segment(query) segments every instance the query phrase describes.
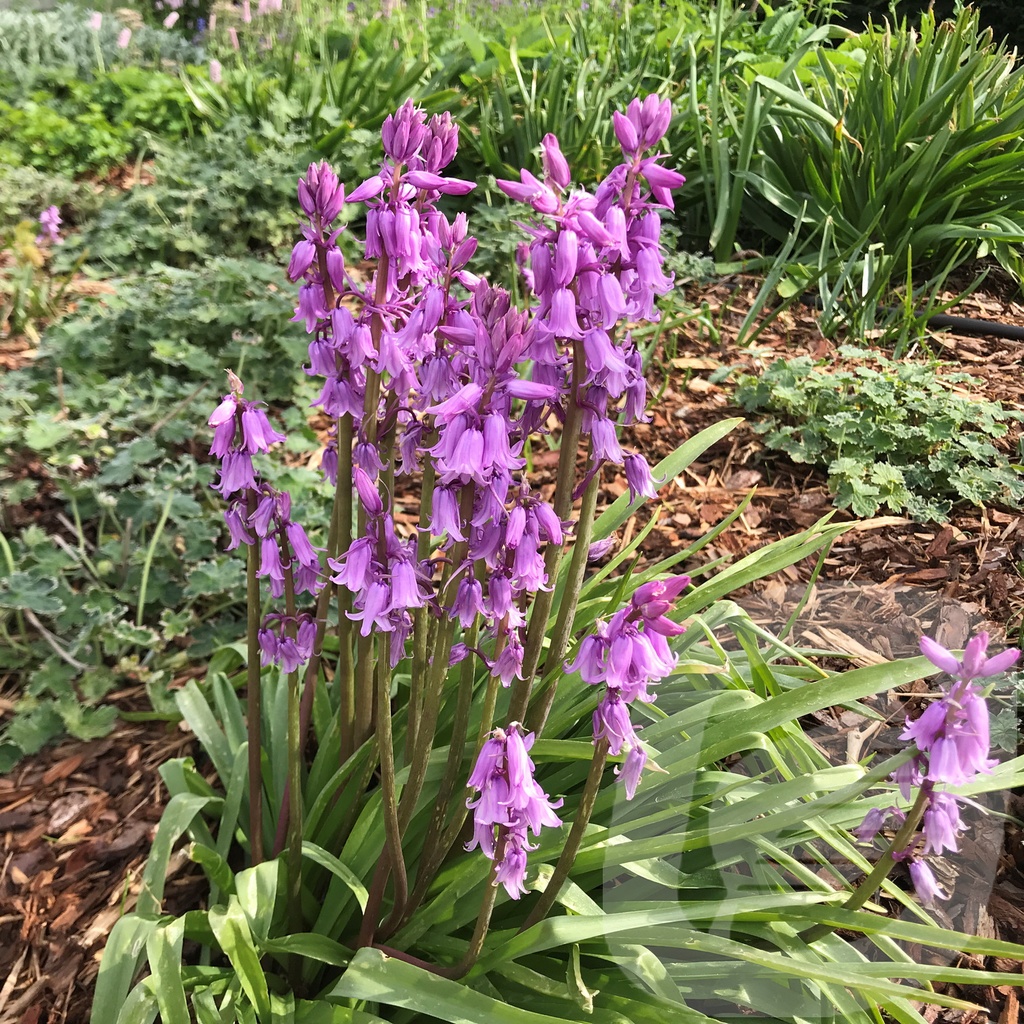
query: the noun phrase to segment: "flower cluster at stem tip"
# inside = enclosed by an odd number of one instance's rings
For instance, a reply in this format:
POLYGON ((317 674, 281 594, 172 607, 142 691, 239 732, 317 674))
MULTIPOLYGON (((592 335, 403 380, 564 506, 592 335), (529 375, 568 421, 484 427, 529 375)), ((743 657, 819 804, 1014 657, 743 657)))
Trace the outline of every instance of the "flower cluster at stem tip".
MULTIPOLYGON (((949 897, 938 886, 933 872, 923 855, 958 851, 957 834, 965 828, 959 811, 966 798, 935 787, 939 785, 965 786, 982 773, 989 772, 996 762, 989 759, 990 735, 988 706, 976 681, 1001 674, 1013 666, 1021 655, 1019 650, 1011 647, 992 657, 986 656, 990 636, 983 631, 968 642, 962 660, 927 636, 920 639, 921 653, 952 680, 941 685, 942 694, 916 719, 907 723, 899 738, 914 743, 914 755, 892 774, 904 799, 909 801, 915 788, 924 802, 920 841, 915 835, 902 849, 892 850, 894 859, 906 862, 917 893, 926 904, 949 897)), ((887 822, 904 823, 907 813, 895 806, 872 809, 855 833, 861 841, 870 842, 887 822)))
MULTIPOLYGON (((663 267, 659 210, 673 208, 671 191, 685 180, 653 153, 670 125, 671 103, 648 95, 614 119, 624 158, 592 192, 572 187, 571 170, 553 134, 541 143, 542 179, 523 169, 519 181, 498 181, 499 188, 535 213, 516 258, 532 299, 525 310, 467 267, 478 246, 463 212, 450 219, 439 207, 444 197, 466 195, 476 185, 444 174, 456 155, 459 129, 448 113, 428 117, 409 100, 383 122, 380 170, 347 192, 328 163, 311 164, 297 187, 303 230, 289 260, 288 277, 300 286, 295 318, 310 335, 306 373, 321 383, 314 405, 333 423, 319 466, 326 480, 354 499, 356 530, 321 562, 301 525, 291 519, 290 498, 261 482, 251 460, 282 438, 257 404, 244 401, 238 380, 210 418, 232 546, 260 544, 260 571, 274 595, 314 593, 329 583, 347 592, 346 614, 361 637, 385 644, 392 669, 408 657, 416 622, 444 621, 462 627, 462 641, 441 643, 427 657, 448 666, 476 653, 498 684, 529 683, 524 666, 531 599, 553 586, 545 556, 577 532, 571 509, 578 482, 571 480, 549 502, 534 492, 525 474, 528 438, 573 424, 588 454, 587 482, 607 464, 621 467, 632 499, 657 496, 657 484, 643 455, 620 446, 618 427, 646 419, 647 392, 641 356, 626 325, 659 319, 655 300, 673 286, 663 267), (369 279, 350 273, 338 244, 342 208, 357 203, 365 205, 365 257, 374 264, 369 279), (424 479, 420 530, 411 533, 395 524, 394 499, 400 478, 424 479)), ((632 798, 647 759, 623 709, 676 665, 666 640, 682 630, 665 616, 688 579, 643 584, 622 611, 584 643, 575 662, 585 681, 606 683, 606 698, 595 720, 595 741, 605 736, 614 755, 628 748, 623 782, 632 798)), ((494 881, 515 897, 524 890, 528 830, 560 824, 552 804, 533 779, 532 735, 516 723, 490 733, 473 774, 474 845, 495 863, 494 881)), ((264 660, 292 672, 311 656, 316 626, 307 613, 268 616, 259 637, 264 660)))
POLYGON ((563 801, 551 802, 533 778, 535 766, 528 753, 534 742, 534 733, 524 734, 519 723, 512 723, 507 730, 497 729, 484 744, 467 785, 478 790, 479 795, 467 805, 474 810, 474 836, 465 849, 471 850, 479 846, 487 858, 498 862, 494 883, 504 885, 509 895, 516 900, 525 892, 526 852, 535 848, 527 842, 528 829, 538 836, 542 827, 557 827, 562 823, 554 812, 563 801))
POLYGON ((642 584, 633 594, 628 605, 617 613, 608 624, 598 621, 595 633, 585 638, 573 663, 566 666, 567 671, 578 671, 586 683, 605 684, 605 693, 593 716, 594 744, 606 739, 612 756, 628 750, 621 773, 628 798, 632 799, 648 759, 629 717, 628 705, 637 699, 649 703, 656 698, 646 687, 667 677, 676 666, 678 659, 669 649, 667 638, 679 635, 684 631, 682 626, 665 617, 674 601, 691 580, 685 575, 666 582, 656 580, 642 584))

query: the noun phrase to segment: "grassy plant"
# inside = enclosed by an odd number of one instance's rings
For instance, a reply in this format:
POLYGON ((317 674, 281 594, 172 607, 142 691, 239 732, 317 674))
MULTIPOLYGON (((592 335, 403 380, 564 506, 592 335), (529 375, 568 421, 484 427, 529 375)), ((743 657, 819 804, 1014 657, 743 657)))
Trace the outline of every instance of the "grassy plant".
POLYGON ((828 27, 809 24, 800 5, 787 5, 771 13, 758 25, 750 8, 721 2, 711 10, 709 27, 687 40, 689 55, 688 96, 689 106, 684 124, 695 134, 694 156, 698 167, 689 179, 696 195, 703 195, 703 209, 696 207, 693 199, 683 202, 693 221, 687 231, 707 244, 719 262, 732 258, 741 226, 748 245, 773 234, 776 224, 752 211, 747 197, 749 176, 759 160, 760 135, 772 121, 772 113, 779 105, 834 132, 838 117, 784 89, 784 85, 834 32, 828 27))
POLYGON ((481 167, 498 178, 518 173, 517 168, 536 166, 536 153, 544 134, 558 132, 564 151, 582 182, 599 180, 617 149, 609 122, 610 111, 637 93, 655 42, 649 35, 639 44, 627 17, 617 29, 600 57, 596 56, 585 17, 581 15, 566 23, 537 16, 504 39, 483 39, 470 30, 464 32, 475 63, 463 76, 471 108, 463 115, 467 144, 463 159, 465 167, 481 167))
POLYGON ((801 95, 829 112, 843 130, 777 108, 757 139, 763 158, 747 182, 781 212, 795 218, 802 204, 806 244, 830 252, 848 271, 845 291, 856 308, 871 306, 888 287, 926 268, 945 267, 986 252, 1019 279, 1022 266, 1016 248, 1024 239, 1024 174, 1021 170, 1021 128, 1024 124, 1024 73, 1007 51, 978 30, 977 13, 964 8, 953 22, 937 24, 932 14, 923 15, 919 32, 906 25, 873 29, 845 43, 838 51, 819 50, 811 78, 791 82, 801 95), (871 277, 871 286, 855 296, 865 274, 871 277))
MULTIPOLYGON (((248 638, 215 652, 205 684, 187 683, 175 700, 217 776, 200 775, 190 758, 168 762, 161 773, 170 793, 135 909, 113 928, 98 979, 93 1021, 258 1021, 525 1024, 560 1021, 733 1021, 752 1011, 779 1021, 870 1024, 884 1017, 924 1024, 919 1004, 970 1005, 918 982, 1005 980, 1005 976, 916 962, 900 942, 1015 956, 1020 947, 948 932, 887 876, 892 850, 872 868, 848 831, 894 798, 884 780, 918 753, 916 746, 881 764, 832 765, 799 725, 800 717, 838 705, 869 713, 860 700, 931 672, 924 658, 831 675, 804 652, 763 631, 727 597, 737 588, 825 551, 848 527, 826 521, 735 561, 701 565, 690 578, 670 574, 742 513, 742 507, 696 544, 638 572, 638 551, 654 519, 596 572, 587 572, 592 542, 612 541, 654 488, 637 485, 635 456, 622 456, 631 490, 595 516, 602 457, 585 483, 570 549, 552 524, 543 556, 514 517, 541 509, 516 455, 556 407, 562 414, 551 514, 556 524, 574 516, 580 439, 599 444, 600 417, 626 411, 598 401, 606 364, 640 362, 631 333, 568 340, 569 316, 556 325, 556 302, 598 316, 557 279, 572 252, 607 285, 645 268, 627 267, 616 236, 591 224, 592 212, 557 202, 572 174, 550 140, 545 144, 546 184, 502 184, 556 224, 532 224, 533 324, 474 276, 472 306, 459 306, 452 275, 468 249, 434 204, 465 187, 415 166, 453 137, 450 121, 431 123, 409 104, 384 125, 387 161, 362 190, 370 226, 416 218, 438 259, 397 272, 406 251, 384 237, 357 322, 332 310, 366 286, 341 276, 333 224, 344 197, 327 165, 312 165, 298 190, 308 225, 291 258, 325 392, 344 383, 362 404, 332 404, 336 501, 324 517, 329 580, 289 497, 264 479, 263 452, 280 440, 237 376, 210 419, 233 536, 247 549, 248 638), (176 918, 163 914, 164 883, 173 846, 184 836, 210 887, 203 907, 176 918), (487 449, 457 465, 445 445, 469 443, 488 416, 515 442, 514 463, 487 449), (609 717, 628 686, 660 682, 658 705, 642 700, 643 739, 609 717), (443 403, 427 406, 417 383, 442 358, 452 377, 443 403), (869 901, 880 884, 917 923, 882 916, 869 901), (437 345, 423 345, 423 310, 452 289, 438 316, 437 345), (419 488, 418 529, 398 535, 409 485, 419 488), (262 578, 285 610, 263 616, 262 578), (604 771, 610 759, 625 778, 625 796, 604 771), (504 584, 520 591, 517 604, 500 605, 504 584), (374 362, 356 342, 394 353, 374 362), (851 887, 844 864, 872 884, 851 887), (414 443, 399 446, 399 414, 414 443), (587 343, 614 347, 596 362, 587 343), (400 582, 407 564, 416 577, 411 591, 400 582), (500 395, 523 395, 523 414, 500 395), (506 690, 499 665, 513 656, 506 690), (659 767, 637 784, 649 756, 659 767), (525 558, 538 574, 520 583, 525 558), (540 384, 553 371, 565 385, 540 384)), ((660 141, 669 107, 631 105, 626 156, 610 187, 628 239, 652 207, 633 176, 658 175, 639 155, 660 141)), ((727 420, 700 431, 653 469, 654 479, 673 480, 737 424, 727 420)), ((977 776, 960 797, 1020 782, 1024 767, 1017 761, 977 776)), ((900 835, 908 842, 925 806, 918 798, 900 835)), ((627 317, 652 322, 650 302, 627 317)), ((609 307, 607 329, 626 319, 609 307)))
MULTIPOLYGON (((298 932, 284 919, 284 881, 275 861, 240 870, 231 866, 232 836, 246 829, 244 716, 230 677, 240 657, 233 649, 220 652, 204 685, 188 684, 177 702, 216 767, 219 784, 211 786, 188 760, 172 761, 161 771, 171 795, 146 871, 139 908, 116 925, 101 973, 92 1019, 127 1021, 178 999, 181 1005, 216 1008, 222 1019, 268 1021, 287 1009, 299 1021, 397 1022, 426 1019, 475 1024, 535 1024, 539 1021, 728 1021, 772 1006, 773 1019, 866 1024, 882 1012, 912 1023, 925 1020, 910 999, 958 1007, 962 1001, 915 984, 925 980, 1004 981, 1006 976, 943 966, 958 951, 1018 957, 1018 946, 946 930, 890 882, 885 895, 899 902, 907 919, 840 909, 845 881, 834 862, 848 859, 861 871, 867 863, 847 835, 882 798, 864 796, 890 767, 830 766, 794 721, 802 714, 861 699, 928 670, 921 659, 829 676, 807 665, 802 653, 762 633, 735 604, 711 596, 768 567, 813 551, 825 538, 815 531, 764 550, 725 582, 696 589, 687 609, 697 617, 681 646, 680 673, 661 687, 664 715, 653 716, 643 734, 664 771, 632 806, 603 793, 555 917, 522 930, 519 904, 499 898, 493 937, 465 986, 422 970, 414 957, 457 956, 467 942, 486 875, 465 858, 451 864, 431 889, 422 912, 393 938, 401 951, 366 948, 352 956, 346 942, 366 898, 382 826, 379 806, 355 816, 349 799, 331 800, 332 787, 360 777, 374 753, 370 743, 338 770, 338 735, 325 716, 317 727, 319 746, 305 789, 303 921, 298 932), (211 881, 211 904, 187 918, 160 916, 168 854, 182 836, 211 881), (208 966, 176 967, 184 932, 222 954, 208 966), (802 947, 796 933, 824 921, 861 936, 857 947, 836 936, 802 947), (908 940, 936 950, 927 967, 902 950, 908 940), (288 963, 301 975, 301 992, 283 994, 288 963), (150 973, 130 991, 130 978, 144 964, 150 973), (726 759, 742 765, 743 773, 723 769, 726 759)), ((593 704, 571 676, 560 683, 550 737, 533 748, 549 765, 539 779, 546 790, 569 793, 562 814, 573 815, 589 758, 588 722, 593 704)), ((264 683, 267 797, 279 800, 284 778, 283 687, 270 678, 264 683)), ((535 852, 529 899, 547 887, 565 836, 555 835, 535 852)), ((1021 771, 1019 761, 1002 766, 972 793, 1013 785, 1021 771)), ((408 835, 412 848, 423 835, 434 782, 408 835)), ((614 579, 587 592, 590 600, 603 604, 619 587, 614 579)), ((442 710, 442 728, 451 728, 451 707, 442 710)))
POLYGON ((302 130, 324 155, 345 162, 345 152, 354 131, 378 130, 387 112, 415 94, 426 107, 440 107, 452 101, 454 93, 447 88, 448 77, 425 61, 407 55, 391 45, 394 37, 387 25, 377 21, 359 31, 347 25, 323 26, 319 32, 296 30, 264 46, 254 25, 235 28, 241 49, 220 49, 224 81, 214 85, 203 75, 193 76, 187 84, 195 106, 205 118, 224 121, 232 114, 242 115, 254 123, 268 123, 279 132, 302 130))

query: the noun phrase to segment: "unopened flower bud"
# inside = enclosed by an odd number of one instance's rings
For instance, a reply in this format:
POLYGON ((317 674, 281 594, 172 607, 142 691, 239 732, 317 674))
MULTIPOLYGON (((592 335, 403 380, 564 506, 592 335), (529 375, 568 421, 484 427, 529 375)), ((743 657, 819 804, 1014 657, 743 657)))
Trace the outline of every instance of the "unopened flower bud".
POLYGON ((551 181, 560 189, 568 187, 571 177, 569 166, 560 149, 558 140, 555 135, 548 133, 543 137, 541 145, 542 153, 542 161, 547 178, 551 181))

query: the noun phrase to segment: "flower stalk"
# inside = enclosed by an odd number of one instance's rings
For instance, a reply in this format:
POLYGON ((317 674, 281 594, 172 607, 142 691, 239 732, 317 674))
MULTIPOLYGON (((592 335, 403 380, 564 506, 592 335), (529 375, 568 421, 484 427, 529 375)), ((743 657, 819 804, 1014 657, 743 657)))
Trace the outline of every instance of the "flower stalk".
MULTIPOLYGON (((917 795, 908 813, 895 806, 873 809, 855 833, 862 842, 872 842, 889 818, 901 822, 901 827, 870 873, 845 902, 844 909, 856 910, 870 898, 898 860, 906 863, 919 898, 927 905, 947 897, 939 888, 925 856, 958 851, 958 832, 965 827, 958 811, 962 798, 940 786, 965 786, 980 774, 990 772, 995 762, 989 760, 990 733, 988 707, 977 681, 997 675, 1012 667, 1020 657, 1020 650, 1011 647, 992 657, 987 654, 989 635, 982 631, 968 642, 961 659, 926 636, 920 639, 921 653, 953 681, 941 685, 941 695, 917 718, 907 723, 899 739, 912 743, 911 754, 891 775, 905 801, 917 790, 917 795)), ((828 926, 815 925, 800 934, 806 942, 816 941, 829 932, 828 926)))
MULTIPOLYGON (((263 862, 263 793, 261 755, 262 751, 262 714, 260 648, 258 636, 261 608, 259 581, 257 577, 258 566, 255 545, 248 545, 246 551, 247 607, 247 735, 248 746, 250 863, 255 866, 263 862)), ((252 516, 256 509, 255 495, 248 496, 248 515, 252 516)))
MULTIPOLYGON (((903 824, 890 843, 887 849, 878 859, 870 871, 842 905, 843 910, 853 911, 861 908, 878 890, 888 876, 899 859, 899 855, 909 846, 923 817, 928 804, 927 793, 921 791, 903 824)), ((834 928, 825 924, 817 924, 800 932, 799 937, 804 943, 811 944, 820 940, 832 932, 834 928)))

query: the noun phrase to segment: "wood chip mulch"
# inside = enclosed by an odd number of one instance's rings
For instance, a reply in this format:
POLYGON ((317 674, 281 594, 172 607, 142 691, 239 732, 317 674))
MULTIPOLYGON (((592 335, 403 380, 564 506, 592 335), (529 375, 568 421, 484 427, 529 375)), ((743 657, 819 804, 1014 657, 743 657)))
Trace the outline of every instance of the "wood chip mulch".
MULTIPOLYGON (((9 775, 0 778, 0 1024, 86 1024, 99 961, 110 930, 122 914, 133 909, 141 886, 142 869, 167 797, 156 770, 168 759, 193 753, 195 737, 165 723, 121 724, 106 738, 89 742, 68 741, 26 760, 9 775)), ((181 849, 173 856, 166 894, 166 906, 177 913, 196 905, 202 894, 202 883, 181 849)))

